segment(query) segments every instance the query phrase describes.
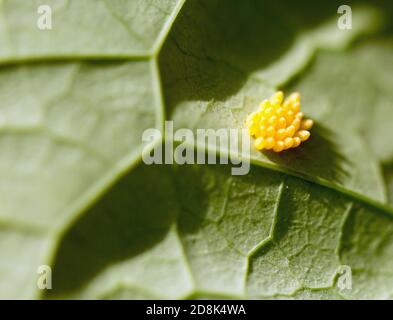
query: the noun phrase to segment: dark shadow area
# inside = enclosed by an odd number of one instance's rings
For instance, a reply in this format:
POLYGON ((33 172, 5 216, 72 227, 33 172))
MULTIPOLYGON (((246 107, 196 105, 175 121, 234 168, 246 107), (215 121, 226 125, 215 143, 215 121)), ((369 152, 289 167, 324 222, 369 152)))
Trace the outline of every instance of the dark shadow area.
MULTIPOLYGON (((198 165, 196 164, 174 165, 174 182, 180 213, 178 223, 179 230, 181 234, 191 234, 197 232, 200 227, 218 219, 222 208, 227 200, 228 195, 226 190, 228 179, 231 179, 231 165, 220 165, 218 156, 215 164, 198 165)), ((207 162, 207 154, 203 153, 203 154, 207 162)), ((245 177, 239 177, 239 179, 245 179, 245 177)), ((195 158, 198 152, 195 151, 195 158)))
POLYGON ((391 163, 387 163, 383 164, 382 169, 385 183, 386 187, 387 197, 388 203, 391 205, 393 205, 393 162, 389 162, 391 163))
POLYGON ((209 204, 209 196, 214 192, 210 187, 210 181, 207 177, 217 170, 226 176, 230 173, 230 168, 226 166, 215 166, 211 169, 206 166, 190 165, 177 166, 165 165, 152 165, 148 166, 142 164, 120 180, 105 196, 77 220, 62 240, 55 260, 53 272, 53 290, 48 291, 48 298, 63 297, 80 289, 106 268, 122 261, 129 260, 147 251, 164 239, 171 227, 178 223, 178 227, 181 233, 189 233, 196 232, 205 219, 209 204))
POLYGON ((242 1, 234 0, 196 0, 186 2, 175 22, 160 55, 160 66, 166 101, 168 118, 180 102, 193 100, 206 101, 214 100, 218 101, 223 100, 237 92, 244 84, 252 72, 263 69, 278 60, 293 44, 300 32, 310 29, 337 15, 337 7, 342 4, 338 1, 321 1, 317 3, 311 3, 307 0, 295 1, 291 0, 275 1, 246 0, 242 1))
POLYGON ((297 172, 304 172, 311 176, 321 178, 338 183, 343 183, 349 174, 346 168, 350 166, 349 160, 339 152, 340 148, 334 141, 338 140, 330 130, 316 123, 311 130, 312 134, 309 140, 303 143, 297 148, 284 151, 280 153, 276 153, 272 151, 265 151, 263 152, 266 157, 273 162, 281 166, 288 168, 297 172))
MULTIPOLYGON (((258 95, 258 80, 251 84, 247 82, 255 71, 268 68, 286 54, 300 34, 305 31, 311 31, 326 22, 339 17, 337 10, 343 3, 339 1, 322 1, 315 3, 305 0, 296 1, 290 0, 277 1, 271 0, 196 0, 186 2, 175 22, 160 54, 159 60, 167 111, 167 118, 171 119, 176 111, 176 122, 183 127, 197 128, 240 127, 248 111, 252 109, 254 102, 246 101, 249 95, 258 95), (242 94, 238 94, 242 87, 242 94)), ((333 141, 338 141, 329 130, 317 125, 312 131, 311 139, 297 148, 280 154, 266 153, 268 159, 303 175, 307 175, 346 185, 352 165, 348 159, 355 156, 333 141)), ((361 0, 344 3, 353 6, 366 4, 383 8, 392 6, 381 2, 371 3, 361 0)), ((261 82, 261 94, 266 95, 266 85, 261 82)), ((257 96, 255 100, 262 98, 257 96)))
POLYGON ((179 166, 175 165, 174 170, 174 181, 176 196, 178 202, 180 214, 178 222, 178 226, 180 233, 185 233, 187 234, 196 232, 203 223, 209 206, 209 202, 208 195, 210 190, 207 181, 205 168, 203 166, 195 165, 186 165, 179 166))
MULTIPOLYGON (((336 15, 340 1, 325 1, 314 3, 307 0, 296 1, 224 0, 192 0, 187 2, 178 17, 160 55, 160 66, 166 101, 168 118, 179 103, 185 100, 221 100, 237 92, 248 78, 249 74, 278 60, 293 43, 299 31, 311 29, 326 19, 336 15)), ((149 167, 141 165, 124 177, 75 223, 63 239, 56 258, 53 275, 54 290, 49 291, 49 297, 66 294, 79 289, 107 267, 117 262, 132 258, 148 250, 164 239, 172 225, 179 219, 179 230, 183 233, 195 233, 204 222, 209 209, 209 197, 219 197, 222 191, 219 187, 220 179, 211 182, 211 174, 204 174, 205 170, 221 170, 223 180, 227 177, 231 167, 209 166, 204 167, 189 165, 173 167, 162 165, 149 167)), ((298 172, 305 172, 309 175, 340 183, 348 176, 347 168, 351 166, 348 159, 341 154, 331 131, 317 124, 312 130, 311 139, 297 148, 278 154, 271 152, 263 153, 273 162, 298 172)), ((278 229, 277 239, 287 231, 278 229)), ((291 219, 290 212, 283 212, 285 219, 291 219)))
POLYGON ((141 165, 126 176, 97 203, 79 219, 65 236, 58 251, 54 266, 53 275, 54 288, 48 292, 49 298, 68 294, 80 288, 91 280, 96 275, 110 265, 135 256, 147 250, 163 239, 174 222, 177 215, 177 205, 174 198, 169 166, 149 166, 141 165))
POLYGON ((386 22, 387 24, 384 29, 384 35, 387 35, 391 37, 393 30, 393 1, 389 0, 374 0, 372 5, 376 5, 379 6, 387 17, 386 22))

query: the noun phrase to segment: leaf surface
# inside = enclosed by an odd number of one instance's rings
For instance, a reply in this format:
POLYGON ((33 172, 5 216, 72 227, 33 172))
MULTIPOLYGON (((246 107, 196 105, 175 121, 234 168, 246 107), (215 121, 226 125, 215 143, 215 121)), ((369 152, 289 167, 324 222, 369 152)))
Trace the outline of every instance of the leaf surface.
POLYGON ((49 31, 41 30, 38 25, 39 17, 44 17, 44 13, 39 13, 38 9, 43 3, 38 0, 29 1, 19 0, 6 0, 1 2, 0 45, 0 61, 6 62, 39 59, 47 59, 110 58, 125 58, 148 57, 158 50, 168 31, 173 20, 184 1, 180 0, 164 0, 160 1, 148 0, 135 0, 131 1, 117 0, 86 0, 82 1, 68 0, 46 0, 45 5, 51 8, 52 29, 49 31))
MULTIPOLYGON (((359 7, 354 12, 354 29, 344 32, 336 27, 336 17, 329 19, 328 13, 335 14, 337 9, 336 3, 325 4, 325 12, 304 2, 297 3, 293 14, 288 14, 292 8, 290 1, 280 3, 248 1, 243 4, 233 1, 192 1, 186 4, 182 12, 176 20, 160 58, 168 116, 174 120, 175 128, 244 128, 244 122, 248 114, 255 110, 261 101, 267 98, 302 70, 317 49, 339 50, 348 45, 357 35, 374 30, 378 26, 376 9, 359 7), (305 24, 298 21, 310 16, 318 17, 305 24), (225 14, 219 14, 225 5, 225 14)), ((313 140, 297 149, 277 155, 271 152, 251 152, 251 161, 256 164, 282 171, 350 193, 356 193, 380 201, 385 201, 382 177, 378 170, 378 165, 367 150, 364 142, 353 133, 343 133, 330 121, 319 117, 313 132, 313 140)), ((326 102, 323 98, 318 100, 305 100, 305 112, 311 109, 316 113, 325 107, 326 102)), ((307 97, 324 89, 311 79, 312 85, 299 91, 307 97)))
POLYGON ((323 1, 319 6, 310 6, 308 1, 272 1, 198 0, 184 1, 90 0, 47 1, 53 10, 53 31, 41 31, 36 26, 39 1, 3 0, 0 4, 0 208, 0 297, 5 298, 263 298, 268 299, 393 298, 392 252, 393 238, 392 179, 393 145, 389 138, 392 104, 392 44, 388 29, 381 33, 382 21, 389 21, 391 7, 375 5, 365 7, 353 1, 354 29, 345 31, 336 28, 338 1, 323 1), (292 152, 278 155, 253 151, 251 171, 247 176, 231 176, 230 167, 221 165, 149 166, 139 163, 142 149, 141 136, 146 128, 163 128, 164 119, 175 120, 175 128, 242 128, 246 116, 265 98, 278 89, 302 92, 304 112, 316 121, 311 140, 292 152), (47 264, 53 268, 53 291, 37 290, 37 267, 47 264), (352 267, 352 290, 339 289, 340 268, 344 265, 352 267), (380 33, 367 40, 361 36, 380 33))

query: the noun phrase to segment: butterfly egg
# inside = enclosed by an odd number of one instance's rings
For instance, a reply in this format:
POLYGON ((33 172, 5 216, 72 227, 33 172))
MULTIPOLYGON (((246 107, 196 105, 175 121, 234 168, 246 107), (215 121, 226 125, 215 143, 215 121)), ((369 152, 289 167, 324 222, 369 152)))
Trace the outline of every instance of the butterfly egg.
POLYGON ((248 129, 249 133, 251 136, 255 136, 258 132, 258 130, 257 126, 253 125, 254 126, 249 126, 248 129))
POLYGON ((262 150, 266 145, 266 140, 265 142, 264 138, 260 137, 255 140, 254 145, 257 150, 262 150))
POLYGON ((273 148, 273 151, 278 152, 280 152, 284 150, 285 146, 283 141, 276 141, 276 142, 273 148))
POLYGON ((257 121, 260 115, 256 112, 253 112, 247 117, 246 122, 247 125, 251 125, 256 121, 257 121))
POLYGON ((265 116, 262 115, 259 120, 259 125, 267 125, 267 122, 269 118, 265 116))
POLYGON ((292 127, 293 125, 295 129, 295 132, 299 130, 301 122, 300 123, 300 119, 296 118, 295 118, 292 123, 292 127))
POLYGON ((300 103, 301 102, 297 101, 295 102, 291 105, 291 107, 292 111, 296 114, 297 113, 300 111, 300 103))
POLYGON ((266 139, 266 142, 265 149, 269 149, 268 150, 273 148, 275 144, 275 139, 272 137, 270 137, 266 139))
POLYGON ((296 131, 295 127, 292 125, 290 125, 290 126, 286 128, 286 136, 290 137, 294 136, 294 135, 296 131))
POLYGON ((291 148, 294 144, 294 139, 291 137, 287 137, 286 139, 285 137, 284 143, 285 149, 287 149, 291 148))
POLYGON ((262 111, 270 107, 272 107, 272 106, 269 100, 265 100, 261 102, 260 105, 260 110, 262 110, 262 111))
POLYGON ((299 137, 295 137, 294 136, 293 141, 294 142, 292 148, 294 148, 298 147, 301 143, 301 139, 299 137))
POLYGON ((282 106, 284 109, 284 111, 288 111, 291 107, 292 103, 290 100, 286 99, 282 105, 282 106))
POLYGON ((310 135, 310 132, 306 130, 301 130, 296 133, 296 136, 300 138, 302 142, 303 142, 309 139, 310 135))
POLYGON ((282 101, 283 101, 284 95, 282 91, 279 91, 277 92, 271 96, 270 100, 271 104, 278 106, 281 105, 282 101))
POLYGON ((269 124, 273 126, 275 126, 278 120, 277 116, 274 116, 274 115, 270 117, 268 121, 269 124))
POLYGON ((263 100, 260 104, 258 111, 252 113, 247 117, 246 124, 249 130, 251 136, 255 137, 254 145, 257 150, 271 150, 278 152, 299 146, 303 142, 309 139, 310 135, 310 130, 314 122, 310 119, 303 119, 304 115, 300 110, 300 97, 299 93, 292 93, 285 101, 283 92, 279 91, 271 96, 269 100, 263 100))
POLYGON ((303 116, 304 116, 303 112, 297 112, 295 116, 295 118, 300 119, 298 120, 302 120, 303 116))
POLYGON ((286 114, 286 120, 288 123, 292 123, 294 119, 294 112, 291 110, 289 110, 286 114))
POLYGON ((292 102, 292 103, 296 102, 300 102, 300 94, 297 92, 295 92, 291 94, 288 98, 288 100, 292 102))
POLYGON ((255 135, 258 130, 258 122, 259 114, 255 112, 252 112, 248 117, 246 121, 246 126, 248 127, 250 135, 255 135))
POLYGON ((310 130, 312 127, 314 123, 313 120, 309 119, 305 119, 307 120, 303 120, 301 124, 301 129, 304 130, 310 130))
POLYGON ((274 126, 269 126, 267 129, 266 133, 268 134, 266 135, 273 137, 275 134, 275 130, 274 126))
POLYGON ((269 117, 273 115, 274 111, 275 110, 271 107, 267 107, 269 108, 264 109, 264 115, 267 117, 269 117))
POLYGON ((280 117, 284 115, 284 109, 281 107, 280 107, 276 109, 276 114, 279 118, 280 117))
POLYGON ((286 136, 286 130, 284 129, 279 129, 276 133, 276 140, 283 140, 286 136))
POLYGON ((285 117, 280 117, 277 122, 277 128, 280 129, 285 129, 286 127, 287 122, 286 121, 285 117))
POLYGON ((259 127, 258 136, 261 137, 265 137, 267 134, 267 130, 266 126, 263 125, 259 127))

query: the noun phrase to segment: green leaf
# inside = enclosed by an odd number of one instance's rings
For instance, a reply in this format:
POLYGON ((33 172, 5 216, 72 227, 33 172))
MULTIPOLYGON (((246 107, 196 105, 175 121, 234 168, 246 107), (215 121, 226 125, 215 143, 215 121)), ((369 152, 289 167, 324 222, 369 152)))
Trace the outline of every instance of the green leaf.
POLYGON ((82 1, 68 0, 49 0, 44 3, 52 9, 52 30, 44 32, 37 27, 37 20, 39 16, 37 12, 38 7, 44 4, 39 0, 26 1, 22 0, 3 0, 0 4, 2 18, 0 25, 0 61, 5 62, 36 59, 91 58, 125 58, 148 57, 156 53, 159 49, 173 20, 181 6, 184 0, 130 0, 86 0, 82 1))
POLYGON ((392 298, 391 254, 393 243, 393 218, 380 211, 323 187, 265 169, 254 167, 250 175, 239 177, 230 176, 230 167, 206 165, 202 166, 182 166, 173 168, 160 166, 140 166, 127 176, 77 222, 65 236, 56 259, 54 280, 57 284, 49 297, 108 298, 175 298, 213 296, 217 297, 296 298, 322 298, 327 291, 334 297, 357 298, 392 298), (353 290, 339 290, 336 280, 341 264, 353 267, 353 290))
MULTIPOLYGON (((1 200, 0 220, 5 226, 7 236, 18 237, 23 242, 25 230, 34 230, 33 234, 47 234, 52 237, 62 229, 112 181, 139 159, 142 148, 140 138, 145 128, 160 127, 161 115, 159 98, 155 92, 155 65, 148 62, 90 63, 71 63, 12 67, 3 69, 0 75, 1 118, 2 122, 0 140, 1 200)), ((12 259, 16 248, 12 245, 9 250, 3 252, 4 259, 12 259)), ((25 286, 23 279, 19 279, 21 288, 25 286)), ((4 295, 9 295, 10 291, 5 291, 4 295)), ((11 265, 6 267, 12 269, 15 265, 11 265)), ((28 251, 26 259, 30 259, 28 251)))
POLYGON ((0 141, 1 154, 0 159, 2 173, 1 200, 2 204, 1 219, 42 228, 52 228, 54 219, 61 225, 81 199, 85 199, 90 190, 96 189, 102 179, 110 179, 139 158, 141 150, 141 134, 147 128, 158 126, 162 116, 159 110, 159 99, 154 91, 154 65, 144 61, 96 64, 92 63, 68 63, 52 65, 21 66, 4 69, 0 74, 0 88, 2 123, 0 141), (16 88, 18 95, 14 95, 16 88))
POLYGON ((393 157, 393 143, 387 137, 391 132, 389 116, 392 112, 391 104, 393 99, 389 83, 393 82, 393 59, 391 53, 393 49, 393 38, 386 38, 363 42, 356 45, 354 49, 347 53, 320 53, 309 72, 296 83, 292 85, 292 90, 301 90, 304 94, 304 111, 319 122, 328 123, 330 127, 338 131, 345 129, 351 131, 355 131, 362 136, 377 157, 383 162, 390 161, 393 157), (314 108, 317 103, 321 108, 314 108))
MULTIPOLYGON (((2 206, 0 212, 1 236, 5 244, 2 256, 0 297, 11 298, 33 297, 37 293, 36 281, 38 266, 49 262, 63 231, 121 175, 139 161, 142 149, 141 136, 147 128, 162 128, 163 110, 157 66, 154 58, 139 59, 138 52, 129 50, 139 46, 134 38, 130 37, 124 50, 128 50, 129 61, 97 61, 42 63, 26 63, 4 66, 0 73, 0 168, 1 172, 0 199, 2 206), (27 240, 29 244, 23 251, 17 248, 27 240), (19 271, 22 266, 27 270, 19 271)), ((64 23, 48 33, 35 30, 36 13, 39 2, 2 1, 2 12, 19 32, 13 32, 11 38, 5 36, 6 31, 0 32, 0 42, 7 40, 19 45, 17 52, 11 51, 12 59, 3 54, 3 62, 26 60, 46 59, 46 54, 55 59, 67 57, 69 48, 73 59, 86 54, 93 55, 111 44, 97 37, 87 54, 84 45, 96 32, 97 24, 103 26, 99 17, 105 20, 108 13, 104 2, 52 1, 55 22, 64 23), (88 19, 86 29, 79 35, 80 43, 75 39, 77 17, 88 19), (27 36, 37 44, 32 45, 22 39, 27 36), (90 10, 99 14, 95 17, 84 14, 90 10), (56 17, 56 12, 63 14, 68 18, 56 17)), ((139 7, 142 11, 141 20, 145 15, 152 16, 144 30, 134 28, 136 33, 151 34, 149 43, 160 41, 161 32, 165 33, 181 1, 169 1, 161 8, 143 1, 139 7)), ((122 10, 139 4, 134 1, 126 1, 110 7, 114 10, 122 10)), ((110 39, 112 33, 107 33, 106 40, 110 39)), ((8 21, 1 20, 4 27, 8 21)))
MULTIPOLYGON (((243 128, 246 116, 255 109, 261 101, 270 95, 303 68, 318 48, 342 49, 359 34, 373 30, 378 26, 376 9, 360 7, 354 11, 354 29, 344 32, 336 27, 336 17, 326 21, 325 14, 336 14, 337 8, 335 3, 326 4, 324 14, 306 2, 296 3, 296 10, 292 11, 290 1, 278 4, 267 2, 249 2, 240 4, 236 1, 225 1, 225 15, 220 15, 220 11, 223 6, 223 1, 189 1, 177 19, 162 52, 160 61, 163 78, 166 104, 169 108, 168 114, 177 128, 187 127, 194 128, 243 128), (299 20, 314 14, 319 18, 309 22, 309 25, 299 24, 299 20)), ((282 171, 352 194, 365 195, 375 200, 385 201, 382 178, 378 170, 378 165, 367 150, 363 141, 353 134, 342 134, 329 122, 318 118, 318 125, 313 131, 313 141, 292 152, 276 155, 269 152, 263 153, 254 151, 251 155, 251 160, 256 164, 282 171)), ((306 102, 306 111, 312 108, 317 112, 324 107, 324 100, 306 102)), ((318 92, 311 86, 299 92, 306 96, 318 92)))
POLYGON ((36 26, 40 1, 2 0, 0 6, 0 200, 0 298, 251 298, 280 299, 393 298, 392 252, 393 248, 393 227, 392 188, 393 143, 389 140, 392 99, 392 58, 391 25, 382 30, 384 20, 389 22, 393 9, 384 5, 363 6, 353 1, 353 30, 337 29, 337 1, 323 1, 315 7, 307 1, 201 0, 178 1, 100 0, 50 0, 46 3, 52 7, 53 30, 41 31, 36 26), (289 153, 279 154, 253 152, 251 171, 247 176, 232 176, 229 165, 148 166, 139 163, 142 150, 141 135, 148 128, 162 129, 164 119, 175 120, 175 128, 242 128, 246 115, 276 89, 299 90, 303 96, 302 108, 316 123, 311 140, 289 153), (37 289, 38 268, 41 264, 53 267, 53 290, 45 291, 37 289), (352 268, 352 290, 339 288, 342 266, 352 268))

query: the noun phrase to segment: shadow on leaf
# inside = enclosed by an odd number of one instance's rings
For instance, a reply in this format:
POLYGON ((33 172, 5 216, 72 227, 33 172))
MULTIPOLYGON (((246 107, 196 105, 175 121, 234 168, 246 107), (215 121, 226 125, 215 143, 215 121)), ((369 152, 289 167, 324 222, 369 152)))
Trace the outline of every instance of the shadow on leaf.
POLYGON ((307 141, 303 143, 297 148, 288 150, 280 153, 275 153, 271 151, 266 151, 262 153, 271 161, 281 166, 288 168, 297 172, 305 172, 307 175, 320 178, 342 184, 349 175, 347 169, 350 164, 348 158, 341 154, 339 146, 334 142, 337 138, 330 130, 318 124, 315 124, 311 131, 311 138, 307 141))
MULTIPOLYGON (((49 298, 61 298, 78 293, 97 276, 104 272, 108 268, 122 262, 132 262, 137 257, 150 250, 159 243, 163 242, 171 228, 178 222, 181 233, 188 234, 197 231, 204 220, 207 209, 207 201, 210 191, 208 183, 204 178, 197 166, 186 165, 177 167, 162 165, 153 165, 147 166, 142 164, 123 178, 98 202, 78 219, 63 239, 54 263, 53 281, 56 285, 47 294, 49 298)), ((132 267, 126 266, 127 270, 133 271, 132 267)), ((119 275, 120 279, 125 276, 119 275)))
POLYGON ((241 89, 254 72, 266 69, 287 53, 302 32, 309 30, 322 23, 328 18, 336 15, 339 1, 324 1, 315 6, 310 4, 308 0, 293 1, 289 0, 282 1, 234 0, 197 0, 186 2, 175 22, 160 54, 160 66, 169 116, 171 116, 182 101, 222 101, 235 94, 241 89))
POLYGON ((175 221, 177 213, 173 195, 173 190, 167 166, 139 166, 126 176, 97 203, 81 217, 63 239, 55 261, 53 276, 54 288, 48 293, 49 297, 54 296, 62 297, 79 289, 106 268, 116 263, 136 256, 147 250, 163 239, 175 221))

